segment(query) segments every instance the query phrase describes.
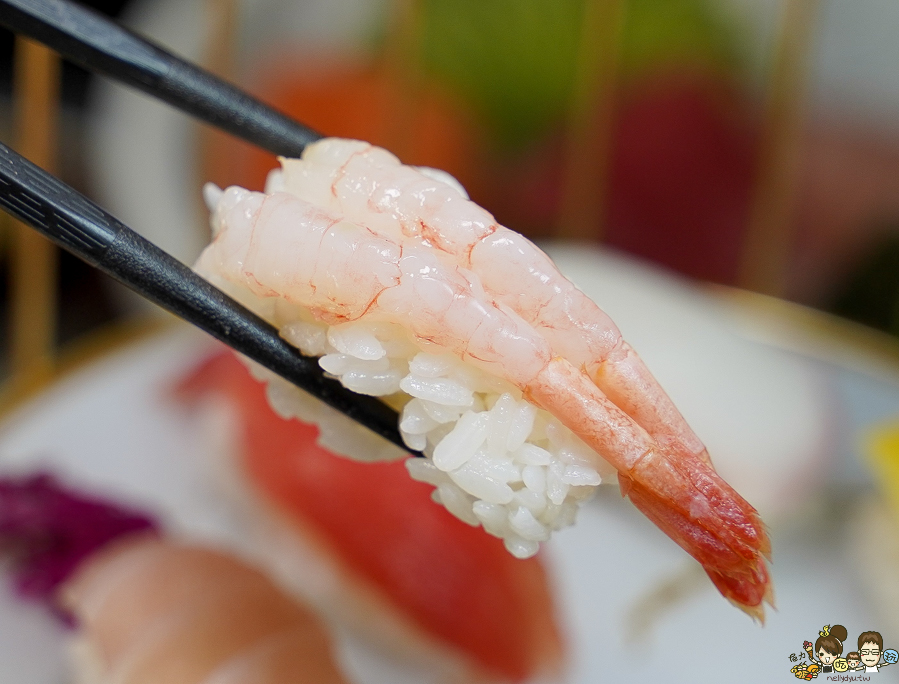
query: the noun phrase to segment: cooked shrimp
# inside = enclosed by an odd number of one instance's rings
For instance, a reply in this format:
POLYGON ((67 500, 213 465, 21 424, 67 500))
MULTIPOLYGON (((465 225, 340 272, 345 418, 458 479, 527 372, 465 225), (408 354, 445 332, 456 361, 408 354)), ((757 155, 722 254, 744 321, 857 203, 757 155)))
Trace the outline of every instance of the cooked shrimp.
MULTIPOLYGON (((215 239, 198 261, 198 269, 220 282, 238 284, 260 298, 278 296, 309 309, 317 319, 331 324, 361 320, 402 326, 424 348, 438 347, 517 387, 532 403, 548 411, 590 447, 598 471, 603 458, 619 472, 623 492, 666 533, 700 562, 723 594, 752 615, 763 617, 762 601, 771 597, 764 557, 770 551, 767 537, 755 510, 716 474, 698 443, 672 409, 666 397, 620 341, 620 334, 604 314, 555 271, 548 259, 522 238, 504 237, 495 223, 479 228, 489 214, 471 207, 460 193, 455 192, 447 202, 464 208, 461 216, 448 211, 408 240, 409 225, 396 232, 396 218, 374 210, 372 219, 356 222, 339 207, 320 208, 285 191, 267 195, 231 188, 218 198, 213 221, 215 239), (518 251, 524 275, 513 282, 501 257, 504 250, 518 251), (564 341, 568 333, 591 331, 590 343, 564 341), (551 284, 536 294, 513 297, 531 289, 532 282, 550 279, 551 284), (469 256, 464 268, 441 254, 461 255, 468 248, 469 256), (573 313, 599 312, 582 322, 573 313), (607 396, 594 380, 616 389, 607 396), (499 297, 500 275, 510 279, 499 297), (453 243, 453 223, 464 237, 453 243), (638 407, 647 402, 663 405, 650 410, 638 407), (592 361, 598 366, 591 377, 586 370, 592 361), (554 329, 554 320, 565 322, 564 330, 554 329), (493 292, 481 285, 485 279, 495 287, 493 292), (621 379, 630 379, 631 385, 620 389, 621 379), (500 263, 486 263, 499 253, 500 263)), ((389 206, 388 199, 411 193, 424 208, 441 203, 439 188, 415 194, 415 187, 375 186, 376 173, 350 174, 346 163, 336 171, 336 180, 347 179, 346 205, 389 206)), ((331 179, 332 197, 341 193, 331 179)))

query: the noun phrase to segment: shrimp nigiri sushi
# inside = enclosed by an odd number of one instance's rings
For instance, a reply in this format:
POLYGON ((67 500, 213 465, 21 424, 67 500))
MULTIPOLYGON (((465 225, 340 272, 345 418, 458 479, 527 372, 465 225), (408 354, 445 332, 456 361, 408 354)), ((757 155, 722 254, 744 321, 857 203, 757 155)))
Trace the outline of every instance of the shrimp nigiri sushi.
MULTIPOLYGON (((574 522, 578 505, 603 481, 617 481, 624 496, 700 563, 724 596, 759 620, 772 596, 766 563, 771 546, 757 511, 717 474, 705 448, 608 316, 559 272, 547 256, 524 237, 498 224, 489 213, 469 200, 460 184, 443 172, 405 166, 389 152, 360 141, 325 139, 307 147, 301 159, 281 159, 282 168, 271 173, 264 193, 207 186, 204 192, 212 213, 213 240, 194 266, 200 273, 277 326, 283 336, 353 391, 381 397, 401 410, 400 430, 407 445, 427 456, 406 461, 410 475, 436 487, 435 499, 460 519, 502 539, 513 556, 528 557, 556 530, 574 522)), ((282 415, 303 417, 319 423, 328 446, 348 455, 388 453, 383 447, 362 449, 345 438, 359 433, 348 419, 336 430, 340 418, 283 381, 256 369, 269 383, 269 400, 282 415)))
POLYGON ((73 650, 77 681, 87 684, 324 684, 349 684, 336 666, 329 637, 322 623, 312 612, 272 583, 265 575, 229 554, 199 546, 174 543, 163 538, 150 518, 62 488, 49 476, 0 481, 0 548, 12 555, 20 593, 43 599, 69 617, 76 631, 73 650))

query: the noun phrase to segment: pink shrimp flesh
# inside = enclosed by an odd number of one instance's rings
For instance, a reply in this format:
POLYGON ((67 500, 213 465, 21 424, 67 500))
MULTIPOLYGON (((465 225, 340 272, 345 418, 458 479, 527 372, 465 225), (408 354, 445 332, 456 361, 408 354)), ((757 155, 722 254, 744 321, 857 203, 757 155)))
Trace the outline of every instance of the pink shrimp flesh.
POLYGON ((283 159, 283 178, 278 184, 303 199, 314 203, 320 195, 329 198, 328 208, 335 214, 408 244, 427 244, 449 263, 476 272, 488 294, 517 312, 549 341, 556 353, 588 372, 602 391, 646 429, 656 441, 707 459, 707 451, 637 355, 624 340, 611 318, 558 271, 549 257, 524 236, 498 224, 488 212, 466 198, 455 184, 426 176, 418 169, 404 165, 391 153, 364 142, 328 139, 309 147, 301 160, 283 159))
POLYGON ((215 238, 196 266, 216 282, 243 287, 259 299, 277 297, 309 309, 316 319, 331 324, 362 320, 400 325, 420 344, 436 346, 517 387, 532 403, 546 410, 593 449, 598 469, 602 458, 618 471, 623 494, 677 543, 701 563, 723 595, 755 617, 763 618, 763 602, 773 598, 765 562, 771 547, 757 512, 715 473, 705 449, 607 315, 558 272, 551 260, 528 240, 498 224, 452 185, 400 164, 391 154, 363 142, 326 140, 309 147, 302 160, 283 160, 284 173, 270 184, 276 191, 268 195, 230 188, 218 200, 213 219, 215 238))

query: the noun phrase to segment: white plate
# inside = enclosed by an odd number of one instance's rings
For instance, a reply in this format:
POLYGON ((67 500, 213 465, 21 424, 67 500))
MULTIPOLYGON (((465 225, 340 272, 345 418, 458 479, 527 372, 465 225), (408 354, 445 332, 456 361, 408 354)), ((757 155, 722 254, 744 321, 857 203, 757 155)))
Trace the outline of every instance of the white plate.
MULTIPOLYGON (((598 681, 700 681, 759 682, 788 674, 788 656, 822 624, 840 621, 851 629, 871 622, 867 607, 856 597, 850 572, 829 559, 832 551, 783 528, 774 528, 775 577, 780 607, 763 630, 729 605, 707 584, 658 618, 650 639, 628 644, 626 619, 633 606, 658 584, 690 565, 683 553, 611 490, 583 510, 578 525, 557 535, 548 545, 547 557, 555 577, 562 622, 573 648, 568 683, 586 684, 598 681), (750 656, 734 669, 734 661, 750 656), (826 596, 826 610, 817 602, 826 596)), ((50 468, 71 482, 97 492, 130 499, 160 516, 171 529, 228 544, 234 531, 228 505, 218 500, 208 467, 211 457, 198 426, 166 399, 166 389, 200 354, 207 344, 196 332, 181 330, 129 348, 69 378, 9 418, 0 436, 5 472, 50 468)), ((38 607, 22 606, 6 596, 0 603, 0 634, 11 636, 0 639, 0 681, 33 684, 61 680, 64 669, 59 631, 38 607)), ((345 640, 342 655, 362 683, 427 681, 419 671, 413 678, 391 661, 345 640)))

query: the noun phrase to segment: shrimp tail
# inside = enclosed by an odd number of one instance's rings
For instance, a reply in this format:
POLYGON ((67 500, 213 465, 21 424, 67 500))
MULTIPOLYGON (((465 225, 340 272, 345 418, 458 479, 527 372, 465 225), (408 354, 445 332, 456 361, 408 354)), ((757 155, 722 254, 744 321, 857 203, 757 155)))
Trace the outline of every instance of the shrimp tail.
POLYGON ((770 554, 770 541, 756 510, 719 477, 708 461, 674 445, 660 446, 648 433, 602 393, 585 374, 563 359, 555 357, 527 390, 532 400, 550 410, 568 427, 618 470, 622 491, 649 519, 700 563, 723 595, 754 617, 762 619, 764 601, 772 595, 765 560, 770 554))
POLYGON ((756 571, 744 576, 727 576, 713 570, 706 569, 706 573, 723 596, 734 605, 759 623, 765 624, 765 603, 775 609, 774 598, 774 588, 768 576, 768 569, 763 561, 759 561, 756 571))
POLYGON ((773 605, 773 591, 764 558, 770 553, 770 543, 764 528, 758 521, 757 515, 747 514, 743 511, 735 512, 729 517, 744 520, 743 524, 723 527, 731 534, 722 534, 715 524, 708 530, 709 520, 704 518, 699 522, 667 502, 663 502, 656 493, 648 491, 644 485, 631 483, 628 495, 634 505, 672 539, 700 562, 713 583, 722 595, 755 619, 764 622, 764 602, 773 605), (745 534, 733 534, 734 529, 744 529, 745 534))
POLYGON ((707 574, 720 593, 734 605, 763 625, 765 621, 764 603, 776 608, 775 604, 773 586, 769 580, 767 568, 764 562, 760 561, 756 571, 745 576, 727 576, 712 570, 706 569, 707 574))

